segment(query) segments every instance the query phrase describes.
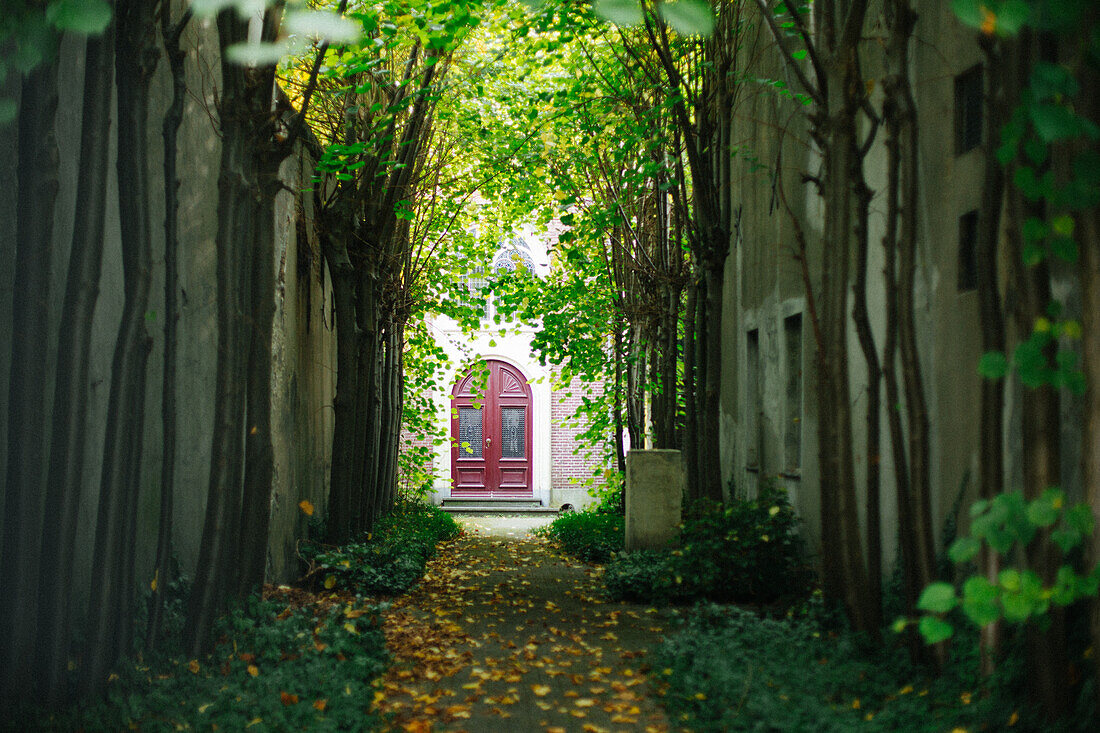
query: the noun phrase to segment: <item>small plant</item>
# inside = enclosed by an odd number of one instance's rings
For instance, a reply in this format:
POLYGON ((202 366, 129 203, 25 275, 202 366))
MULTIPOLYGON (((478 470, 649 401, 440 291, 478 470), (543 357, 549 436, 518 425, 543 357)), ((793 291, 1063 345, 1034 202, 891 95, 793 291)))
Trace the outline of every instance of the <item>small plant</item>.
POLYGON ((539 531, 560 544, 564 551, 586 562, 605 563, 616 553, 622 551, 624 544, 624 519, 621 515, 586 511, 566 513, 559 516, 549 525, 539 531))
MULTIPOLYGON (((1059 568, 1053 585, 1045 585, 1039 575, 1031 569, 1007 566, 999 572, 996 584, 981 574, 970 575, 961 583, 961 594, 951 583, 937 582, 926 587, 918 600, 917 609, 927 612, 918 620, 920 631, 928 643, 937 643, 953 636, 954 626, 944 616, 958 607, 972 624, 981 627, 1003 620, 1013 624, 1044 619, 1052 605, 1067 606, 1081 599, 1096 596, 1100 585, 1100 565, 1083 574, 1068 562, 1059 568)), ((990 500, 980 500, 971 506, 971 534, 956 540, 950 547, 949 555, 956 564, 970 563, 984 547, 1006 559, 1006 566, 1046 529, 1050 539, 1066 557, 1074 553, 1093 532, 1095 520, 1087 504, 1066 505, 1065 492, 1052 487, 1029 503, 1019 491, 1001 494, 990 500)), ((910 621, 903 618, 894 623, 895 630, 903 630, 910 621)))
POLYGON ((849 634, 826 633, 813 621, 794 619, 766 619, 736 607, 697 606, 680 627, 653 652, 653 676, 669 714, 683 728, 698 731, 917 731, 1038 729, 1035 711, 1020 705, 1019 694, 1010 681, 983 694, 976 693, 971 676, 955 674, 965 666, 959 663, 932 679, 923 670, 912 667, 900 649, 869 657, 859 639, 849 634))
POLYGON ((112 681, 105 700, 91 707, 47 714, 23 725, 24 729, 63 730, 246 730, 375 730, 382 722, 371 709, 375 683, 389 661, 375 608, 334 607, 323 611, 312 607, 297 609, 280 602, 252 597, 220 621, 215 633, 221 640, 209 657, 195 659, 164 655, 127 662, 112 681))
POLYGON ((796 533, 798 519, 781 489, 765 489, 756 499, 735 499, 726 505, 700 504, 690 509, 690 518, 682 524, 678 549, 672 551, 622 554, 609 564, 605 574, 605 583, 612 598, 648 602, 704 600, 768 603, 783 597, 800 597, 809 593, 812 576, 803 559, 802 544, 796 533))
POLYGON ((302 558, 311 563, 311 574, 318 578, 325 589, 339 589, 366 595, 396 595, 408 589, 423 576, 427 561, 435 554, 436 544, 459 535, 460 528, 450 515, 436 507, 420 503, 400 504, 391 514, 380 519, 374 531, 360 541, 334 548, 310 544, 302 549, 302 558))

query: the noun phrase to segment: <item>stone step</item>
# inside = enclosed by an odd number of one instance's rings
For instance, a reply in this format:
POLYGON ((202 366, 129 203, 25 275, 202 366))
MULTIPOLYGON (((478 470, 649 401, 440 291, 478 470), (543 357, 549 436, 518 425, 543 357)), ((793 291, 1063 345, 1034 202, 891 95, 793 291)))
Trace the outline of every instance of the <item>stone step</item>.
POLYGON ((479 499, 449 498, 443 500, 441 507, 444 511, 455 513, 557 513, 557 509, 550 507, 542 506, 540 501, 536 499, 510 499, 506 498, 492 499, 479 499))

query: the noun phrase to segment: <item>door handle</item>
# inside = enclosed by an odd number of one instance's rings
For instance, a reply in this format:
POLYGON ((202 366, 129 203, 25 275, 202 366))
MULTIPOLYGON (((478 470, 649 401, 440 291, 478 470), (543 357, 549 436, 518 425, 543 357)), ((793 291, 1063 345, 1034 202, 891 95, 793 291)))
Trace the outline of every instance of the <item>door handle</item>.
POLYGON ((485 439, 485 444, 487 447, 490 446, 492 441, 490 436, 485 439))

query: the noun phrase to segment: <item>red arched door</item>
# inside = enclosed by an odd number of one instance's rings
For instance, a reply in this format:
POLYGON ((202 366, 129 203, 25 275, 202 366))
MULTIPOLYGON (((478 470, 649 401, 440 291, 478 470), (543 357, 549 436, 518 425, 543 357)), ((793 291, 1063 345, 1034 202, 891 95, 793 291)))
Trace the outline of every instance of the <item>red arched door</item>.
POLYGON ((533 496, 531 477, 531 390, 525 377, 517 368, 496 360, 489 360, 486 364, 474 368, 459 380, 452 391, 452 498, 517 498, 533 496))

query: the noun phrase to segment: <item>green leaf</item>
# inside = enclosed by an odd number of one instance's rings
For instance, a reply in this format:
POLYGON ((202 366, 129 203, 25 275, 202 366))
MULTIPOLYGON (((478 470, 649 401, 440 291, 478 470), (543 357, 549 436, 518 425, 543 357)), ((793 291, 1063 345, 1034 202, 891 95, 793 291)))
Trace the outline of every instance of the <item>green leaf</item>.
POLYGON ((1080 544, 1083 539, 1083 534, 1072 528, 1052 530, 1050 537, 1052 542, 1057 545, 1063 554, 1067 554, 1080 544))
POLYGON ((1000 3, 996 17, 996 25, 995 29, 998 35, 1007 36, 1015 35, 1021 30, 1031 14, 1031 5, 1024 0, 1004 0, 1000 3))
POLYGON ((637 25, 642 22, 642 11, 638 0, 594 0, 593 9, 596 15, 620 26, 628 26, 637 25))
POLYGON ((1039 527, 1048 527, 1054 524, 1058 519, 1060 507, 1064 501, 1064 493, 1053 489, 1048 489, 1043 495, 1029 503, 1026 511, 1028 520, 1033 524, 1039 527))
POLYGON ((1025 239, 1030 242, 1037 242, 1046 238, 1049 233, 1049 227, 1045 221, 1037 217, 1029 217, 1024 223, 1022 229, 1022 233, 1025 239))
POLYGON ((1027 620, 1032 614, 1034 604, 1031 598, 1021 592, 1004 593, 1001 598, 1001 602, 1004 609, 1004 616, 1006 620, 1013 622, 1022 622, 1027 620))
POLYGON ((1091 536, 1095 523, 1095 518, 1090 507, 1086 504, 1080 503, 1075 505, 1066 512, 1066 521, 1069 526, 1075 529, 1084 536, 1091 536))
POLYGON ((918 629, 928 644, 936 644, 946 640, 952 636, 954 629, 949 623, 935 616, 923 616, 920 620, 918 629))
POLYGON ((0 100, 0 127, 14 121, 18 113, 18 108, 14 100, 5 98, 0 100))
POLYGON ((1021 577, 1019 571, 1013 568, 1006 568, 999 573, 998 578, 998 583, 1005 591, 1015 592, 1019 591, 1021 587, 1021 577))
POLYGON ((1053 255, 1066 262, 1073 263, 1077 261, 1079 253, 1079 248, 1077 242, 1073 239, 1069 237, 1054 237, 1050 243, 1050 248, 1053 255))
POLYGON ((1050 104, 1035 104, 1030 107, 1029 111, 1031 119, 1037 133, 1042 140, 1048 143, 1062 139, 1075 137, 1082 132, 1082 126, 1078 117, 1068 108, 1060 105, 1050 104))
POLYGON ((111 7, 105 0, 59 0, 47 6, 46 13, 47 19, 59 30, 89 35, 97 35, 103 32, 109 24, 112 16, 111 7))
POLYGON ((708 36, 713 32, 715 23, 712 10, 709 3, 704 0, 676 0, 672 2, 663 2, 658 5, 659 12, 666 22, 682 35, 693 35, 708 36))
POLYGON ((800 61, 804 59, 808 56, 808 51, 805 49, 800 49, 791 53, 791 58, 797 61, 800 61))
POLYGON ((982 576, 972 576, 963 584, 963 595, 962 610, 972 622, 979 626, 985 626, 998 620, 1001 616, 1001 608, 998 603, 999 589, 982 576))
POLYGON ((324 39, 334 44, 346 44, 353 43, 359 39, 361 34, 360 24, 350 19, 333 12, 321 10, 312 10, 308 11, 298 10, 287 13, 284 25, 285 29, 288 33, 310 37, 324 39))
POLYGON ((982 25, 983 19, 982 9, 984 5, 978 0, 953 0, 952 5, 952 10, 962 23, 973 28, 978 28, 982 25))
POLYGON ((977 555, 981 548, 981 544, 978 539, 971 537, 962 537, 953 542, 949 550, 949 555, 952 561, 956 563, 966 562, 972 559, 977 555))
MULTIPOLYGON (((994 351, 984 353, 979 361, 978 368, 978 372, 983 378, 994 380, 1002 378, 1006 375, 1008 368, 1008 360, 1002 352, 994 351)), ((970 511, 974 512, 974 506, 970 511)))
POLYGON ((958 603, 954 586, 943 582, 931 583, 925 588, 917 602, 918 609, 935 613, 945 613, 953 609, 958 603))
POLYGON ((240 43, 230 46, 227 50, 227 56, 232 63, 248 66, 273 66, 279 63, 289 52, 288 44, 284 42, 277 43, 240 43))

